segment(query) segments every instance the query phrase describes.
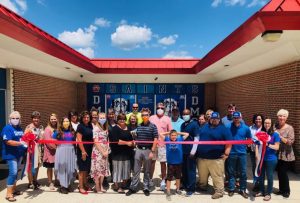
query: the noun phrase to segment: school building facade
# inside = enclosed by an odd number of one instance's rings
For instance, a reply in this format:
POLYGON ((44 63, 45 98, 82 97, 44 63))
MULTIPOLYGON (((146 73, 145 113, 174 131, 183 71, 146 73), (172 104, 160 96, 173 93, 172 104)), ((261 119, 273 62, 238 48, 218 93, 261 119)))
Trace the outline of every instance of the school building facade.
POLYGON ((300 6, 298 0, 273 0, 252 16, 201 59, 89 59, 0 4, 0 129, 4 126, 11 111, 16 110, 21 111, 23 127, 30 122, 31 111, 37 110, 41 112, 43 124, 46 124, 48 115, 53 112, 61 116, 66 115, 69 110, 75 109, 79 112, 95 106, 103 111, 113 105, 120 105, 123 98, 126 110, 130 110, 130 103, 138 102, 155 110, 155 102, 164 101, 171 105, 174 101, 182 108, 192 108, 195 116, 208 108, 214 108, 225 116, 227 103, 235 103, 243 114, 243 119, 250 125, 253 114, 260 113, 270 116, 275 120, 277 111, 282 108, 286 109, 291 113, 287 121, 295 128, 295 139, 294 148, 297 160, 294 168, 296 172, 300 172, 300 6))

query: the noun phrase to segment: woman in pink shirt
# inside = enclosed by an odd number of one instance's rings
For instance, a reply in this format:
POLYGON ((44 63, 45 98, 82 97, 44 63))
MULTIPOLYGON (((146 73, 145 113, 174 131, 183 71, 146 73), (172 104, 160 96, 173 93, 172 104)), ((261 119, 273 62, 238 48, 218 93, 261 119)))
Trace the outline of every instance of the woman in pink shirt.
MULTIPOLYGON (((56 144, 48 143, 49 144, 45 144, 44 148, 43 165, 46 169, 47 167, 47 174, 49 186, 50 190, 55 190, 54 184, 52 180, 53 178, 53 171, 55 158, 56 148, 57 147, 56 144)), ((52 113, 49 118, 48 124, 44 132, 44 139, 47 140, 56 140, 58 132, 57 130, 58 128, 58 119, 56 114, 52 113)))

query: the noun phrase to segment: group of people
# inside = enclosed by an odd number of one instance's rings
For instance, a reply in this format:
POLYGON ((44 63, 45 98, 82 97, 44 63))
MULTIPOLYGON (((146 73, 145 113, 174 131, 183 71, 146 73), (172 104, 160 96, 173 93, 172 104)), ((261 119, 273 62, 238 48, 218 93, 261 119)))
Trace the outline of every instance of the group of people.
POLYGON ((165 107, 163 103, 157 103, 156 114, 152 115, 148 108, 139 109, 138 103, 133 103, 132 112, 126 115, 122 113, 115 115, 114 109, 108 109, 107 114, 93 108, 90 112, 84 111, 79 115, 73 111, 59 120, 57 114, 50 114, 46 129, 40 124, 40 112, 34 111, 31 116, 32 122, 23 131, 21 127, 21 116, 19 112, 15 111, 10 114, 8 124, 2 129, 1 136, 3 140, 2 158, 7 161, 9 168, 6 199, 11 202, 16 200, 15 195, 21 195, 23 191, 16 191, 17 173, 23 158, 26 164, 30 162, 31 170, 25 170, 28 177, 28 188, 39 189, 38 170, 42 164, 47 170, 48 186, 51 191, 59 185, 59 192, 66 194, 73 191, 74 179, 78 177, 79 184, 78 189, 81 194, 87 195, 89 190, 98 193, 106 193, 108 182, 107 177, 111 176, 112 188, 119 193, 124 193, 129 196, 139 191, 140 174, 143 170, 143 192, 146 196, 150 195, 151 188, 154 187, 153 177, 156 161, 160 162, 161 175, 160 190, 165 191, 167 200, 171 200, 171 182, 175 177, 176 183, 175 194, 182 195, 182 188, 186 191, 185 196, 190 197, 196 192, 196 185, 200 191, 208 191, 208 179, 210 175, 213 182, 214 192, 211 198, 216 199, 223 197, 225 188, 224 176, 228 184, 228 195, 233 196, 238 182, 238 193, 248 199, 246 190, 247 182, 247 150, 250 152, 254 184, 257 190, 256 197, 263 196, 265 201, 270 200, 273 187, 273 174, 277 165, 279 184, 279 190, 278 194, 288 198, 290 194, 289 180, 287 172, 290 167, 291 162, 295 160, 292 145, 294 141, 294 129, 286 123, 289 111, 282 109, 277 112, 278 121, 275 126, 270 118, 259 114, 253 115, 253 125, 248 127, 234 104, 228 105, 228 114, 223 119, 218 112, 210 110, 193 120, 190 109, 185 109, 180 113, 178 106, 173 107, 171 117, 165 116, 165 107), (267 144, 260 176, 256 172, 256 167, 263 144, 255 135, 261 131, 267 132, 270 137, 267 144), (209 143, 198 145, 198 141, 242 141, 249 139, 254 140, 251 145, 226 143, 218 145, 209 143), (28 133, 32 133, 35 137, 34 153, 26 148, 30 144, 21 138, 28 133), (266 175, 268 182, 267 191, 265 191, 264 180, 266 175), (196 184, 196 173, 198 169, 199 184, 196 184), (93 179, 94 187, 89 184, 89 179, 93 179), (183 143, 189 141, 188 145, 183 143))

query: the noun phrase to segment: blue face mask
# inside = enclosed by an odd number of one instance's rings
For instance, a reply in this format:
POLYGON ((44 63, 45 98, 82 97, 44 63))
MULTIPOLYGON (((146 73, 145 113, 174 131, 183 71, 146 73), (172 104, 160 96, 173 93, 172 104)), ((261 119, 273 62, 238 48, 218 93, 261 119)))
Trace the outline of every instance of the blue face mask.
POLYGON ((183 115, 182 117, 185 122, 189 121, 190 119, 190 115, 183 115))
POLYGON ((101 125, 104 125, 106 121, 106 120, 107 119, 103 118, 98 120, 101 125))

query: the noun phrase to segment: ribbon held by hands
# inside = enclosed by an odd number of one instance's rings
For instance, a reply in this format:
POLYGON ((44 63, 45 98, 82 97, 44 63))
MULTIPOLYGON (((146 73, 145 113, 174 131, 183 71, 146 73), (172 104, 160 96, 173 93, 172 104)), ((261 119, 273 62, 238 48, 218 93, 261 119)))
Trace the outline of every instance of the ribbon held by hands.
POLYGON ((270 140, 270 135, 269 135, 265 132, 261 131, 256 134, 256 136, 258 139, 259 145, 257 142, 258 146, 258 153, 256 162, 255 175, 256 177, 260 177, 261 173, 262 165, 263 165, 264 157, 266 150, 267 142, 271 141, 270 140))
POLYGON ((26 162, 24 168, 22 172, 21 178, 25 177, 24 176, 24 173, 27 174, 31 171, 33 175, 35 174, 35 170, 37 167, 38 162, 37 158, 36 154, 37 156, 38 151, 36 151, 37 144, 36 140, 36 136, 31 132, 27 132, 22 136, 21 141, 26 142, 27 146, 27 151, 26 162))

